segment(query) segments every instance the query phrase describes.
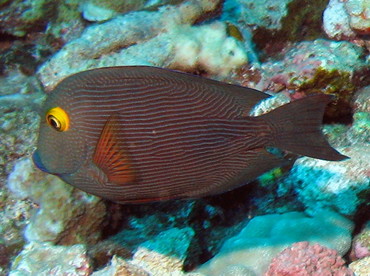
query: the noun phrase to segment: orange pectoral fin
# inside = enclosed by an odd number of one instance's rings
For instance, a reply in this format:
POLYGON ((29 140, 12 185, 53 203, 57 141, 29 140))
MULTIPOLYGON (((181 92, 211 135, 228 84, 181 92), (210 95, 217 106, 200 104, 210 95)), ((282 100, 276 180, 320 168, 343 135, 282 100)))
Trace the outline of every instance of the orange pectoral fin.
POLYGON ((123 133, 120 132, 120 123, 117 116, 113 115, 108 119, 103 129, 98 142, 96 146, 95 151, 93 158, 94 163, 101 168, 106 175, 110 183, 121 185, 134 182, 135 176, 134 172, 130 163, 129 157, 124 149, 124 140, 123 133))

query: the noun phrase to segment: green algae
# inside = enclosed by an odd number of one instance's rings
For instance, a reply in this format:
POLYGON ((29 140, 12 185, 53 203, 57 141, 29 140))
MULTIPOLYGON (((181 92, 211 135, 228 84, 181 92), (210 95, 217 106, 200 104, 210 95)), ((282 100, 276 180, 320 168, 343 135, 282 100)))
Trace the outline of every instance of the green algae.
POLYGON ((351 73, 343 71, 336 69, 326 69, 322 67, 318 67, 315 72, 312 78, 307 79, 302 82, 298 87, 299 89, 304 91, 307 93, 317 93, 318 90, 326 94, 334 95, 340 98, 349 100, 350 96, 352 95, 356 88, 352 81, 351 73))
POLYGON ((261 186, 265 187, 270 185, 274 183, 284 174, 282 168, 277 168, 270 170, 271 171, 265 173, 259 177, 259 179, 261 186))
POLYGON ((332 102, 329 106, 326 112, 326 117, 330 119, 342 117, 351 114, 351 102, 355 92, 356 88, 352 80, 352 74, 349 72, 343 71, 336 69, 326 69, 322 67, 318 67, 314 73, 313 77, 300 80, 301 83, 297 85, 297 89, 306 93, 307 94, 322 93, 331 95, 335 96, 332 102))

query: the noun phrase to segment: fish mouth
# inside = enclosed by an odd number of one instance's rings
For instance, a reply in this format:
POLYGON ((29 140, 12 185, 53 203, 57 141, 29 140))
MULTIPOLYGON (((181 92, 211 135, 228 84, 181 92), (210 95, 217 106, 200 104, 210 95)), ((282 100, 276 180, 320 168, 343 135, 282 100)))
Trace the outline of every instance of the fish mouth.
POLYGON ((48 171, 44 165, 43 164, 39 155, 38 151, 37 150, 33 153, 32 157, 33 161, 37 168, 44 172, 48 173, 48 171))

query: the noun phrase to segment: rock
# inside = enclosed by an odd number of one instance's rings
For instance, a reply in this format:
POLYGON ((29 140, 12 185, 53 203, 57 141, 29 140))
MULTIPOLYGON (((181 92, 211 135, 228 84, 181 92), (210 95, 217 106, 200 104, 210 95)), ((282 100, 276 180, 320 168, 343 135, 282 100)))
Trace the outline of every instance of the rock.
POLYGON ((342 153, 350 157, 349 159, 338 162, 333 162, 306 157, 299 158, 295 163, 292 169, 287 177, 281 185, 293 187, 297 194, 299 199, 307 209, 308 213, 313 214, 323 209, 331 209, 345 215, 353 215, 360 204, 368 200, 366 193, 370 188, 369 160, 370 148, 363 144, 359 143, 348 147, 337 149, 342 153))
POLYGON ((357 234, 353 240, 352 247, 353 254, 355 259, 361 259, 366 257, 370 257, 370 220, 358 235, 357 234))
POLYGON ((359 35, 365 35, 370 33, 370 6, 368 0, 349 0, 345 1, 335 0, 330 0, 329 4, 325 10, 323 17, 323 26, 325 31, 329 37, 338 40, 348 40, 356 38, 359 38, 359 35))
POLYGON ((16 256, 12 264, 12 267, 9 276, 38 275, 57 275, 86 276, 91 274, 91 265, 84 246, 82 245, 75 245, 70 247, 66 246, 57 246, 46 243, 39 243, 31 242, 23 249, 21 253, 16 256))
POLYGON ((95 197, 74 189, 74 188, 52 175, 46 175, 35 168, 31 159, 27 158, 19 161, 15 166, 13 171, 9 176, 7 185, 14 195, 21 199, 26 197, 31 199, 39 205, 31 219, 25 230, 25 236, 27 241, 48 242, 58 242, 62 244, 69 244, 89 242, 94 243, 100 238, 100 227, 105 215, 105 207, 102 201, 95 197))
POLYGON ((143 268, 151 275, 155 276, 168 275, 181 275, 188 248, 195 232, 190 228, 179 229, 177 228, 173 228, 161 233, 154 239, 141 244, 134 254, 131 263, 143 268))
POLYGON ((150 274, 143 269, 128 262, 123 259, 116 256, 113 256, 113 257, 109 265, 102 269, 94 272, 90 275, 93 276, 104 276, 108 275, 113 276, 150 276, 150 274))
POLYGON ((353 262, 349 264, 349 268, 354 272, 355 276, 366 276, 370 275, 370 256, 353 262))
MULTIPOLYGON (((88 27, 80 37, 67 44, 39 69, 39 77, 47 90, 51 90, 59 81, 67 76, 77 72, 98 67, 124 65, 151 65, 165 67, 170 67, 178 61, 176 54, 177 47, 177 36, 183 37, 182 42, 188 37, 186 25, 192 24, 198 20, 206 13, 214 10, 218 6, 218 1, 204 0, 194 0, 185 2, 176 7, 172 6, 155 11, 138 11, 117 17, 105 23, 88 27), (179 34, 185 31, 183 35, 179 34)), ((246 63, 245 55, 238 55, 242 51, 235 42, 226 39, 226 32, 224 25, 210 25, 209 29, 218 29, 217 39, 225 39, 221 46, 225 52, 226 58, 233 60, 232 56, 237 55, 236 64, 246 63)), ((194 35, 197 32, 193 31, 189 42, 185 45, 194 52, 201 52, 196 49, 202 46, 194 35)), ((216 48, 213 53, 220 56, 220 48, 216 48)))
POLYGON ((321 27, 322 21, 322 14, 326 5, 326 1, 292 0, 277 1, 271 0, 227 0, 224 5, 224 9, 222 17, 224 20, 228 20, 244 28, 251 29, 253 36, 253 41, 256 45, 258 49, 262 50, 262 57, 270 57, 274 54, 280 54, 281 50, 292 42, 309 40, 313 40, 322 36, 322 31, 321 27))
POLYGON ((359 84, 359 80, 365 84, 368 80, 368 67, 367 62, 364 58, 364 50, 360 47, 346 41, 337 42, 320 39, 312 41, 306 41, 298 43, 284 52, 281 60, 271 60, 262 64, 261 69, 261 80, 254 86, 262 91, 269 90, 275 92, 284 91, 289 92, 292 98, 296 98, 315 93, 322 93, 334 95, 336 96, 326 112, 326 116, 332 118, 349 116, 354 95, 359 84))
POLYGON ((338 0, 330 0, 328 5, 324 12, 323 17, 323 27, 326 33, 330 38, 334 38, 338 40, 345 39, 353 38, 357 35, 352 29, 349 23, 350 19, 349 15, 345 7, 345 2, 338 0))
POLYGON ((272 259, 280 252, 287 247, 296 242, 303 241, 315 242, 327 247, 337 250, 342 257, 350 249, 351 239, 351 234, 353 226, 352 222, 337 214, 327 211, 323 211, 313 217, 309 217, 303 213, 293 212, 282 214, 278 214, 266 215, 253 218, 244 228, 239 234, 227 240, 223 245, 219 253, 206 263, 199 268, 198 272, 208 275, 216 276, 221 275, 235 265, 240 265, 258 275, 263 275, 266 271, 272 259))

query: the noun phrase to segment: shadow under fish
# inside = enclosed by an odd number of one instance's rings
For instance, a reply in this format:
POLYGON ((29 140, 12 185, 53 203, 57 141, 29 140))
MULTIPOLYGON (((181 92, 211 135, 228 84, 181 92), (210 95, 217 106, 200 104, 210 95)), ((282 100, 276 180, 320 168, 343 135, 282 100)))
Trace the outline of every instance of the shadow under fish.
POLYGON ((247 115, 254 106, 269 95, 256 90, 166 69, 142 66, 100 68, 78 73, 65 79, 51 92, 43 106, 38 145, 33 157, 36 166, 45 172, 56 175, 66 182, 89 193, 120 203, 137 203, 200 197, 226 192, 253 180, 260 175, 287 162, 282 156, 270 152, 272 147, 296 154, 325 160, 338 161, 346 158, 330 146, 323 135, 320 128, 325 107, 331 99, 330 95, 319 94, 306 97, 281 106, 264 115, 253 117, 247 115))

